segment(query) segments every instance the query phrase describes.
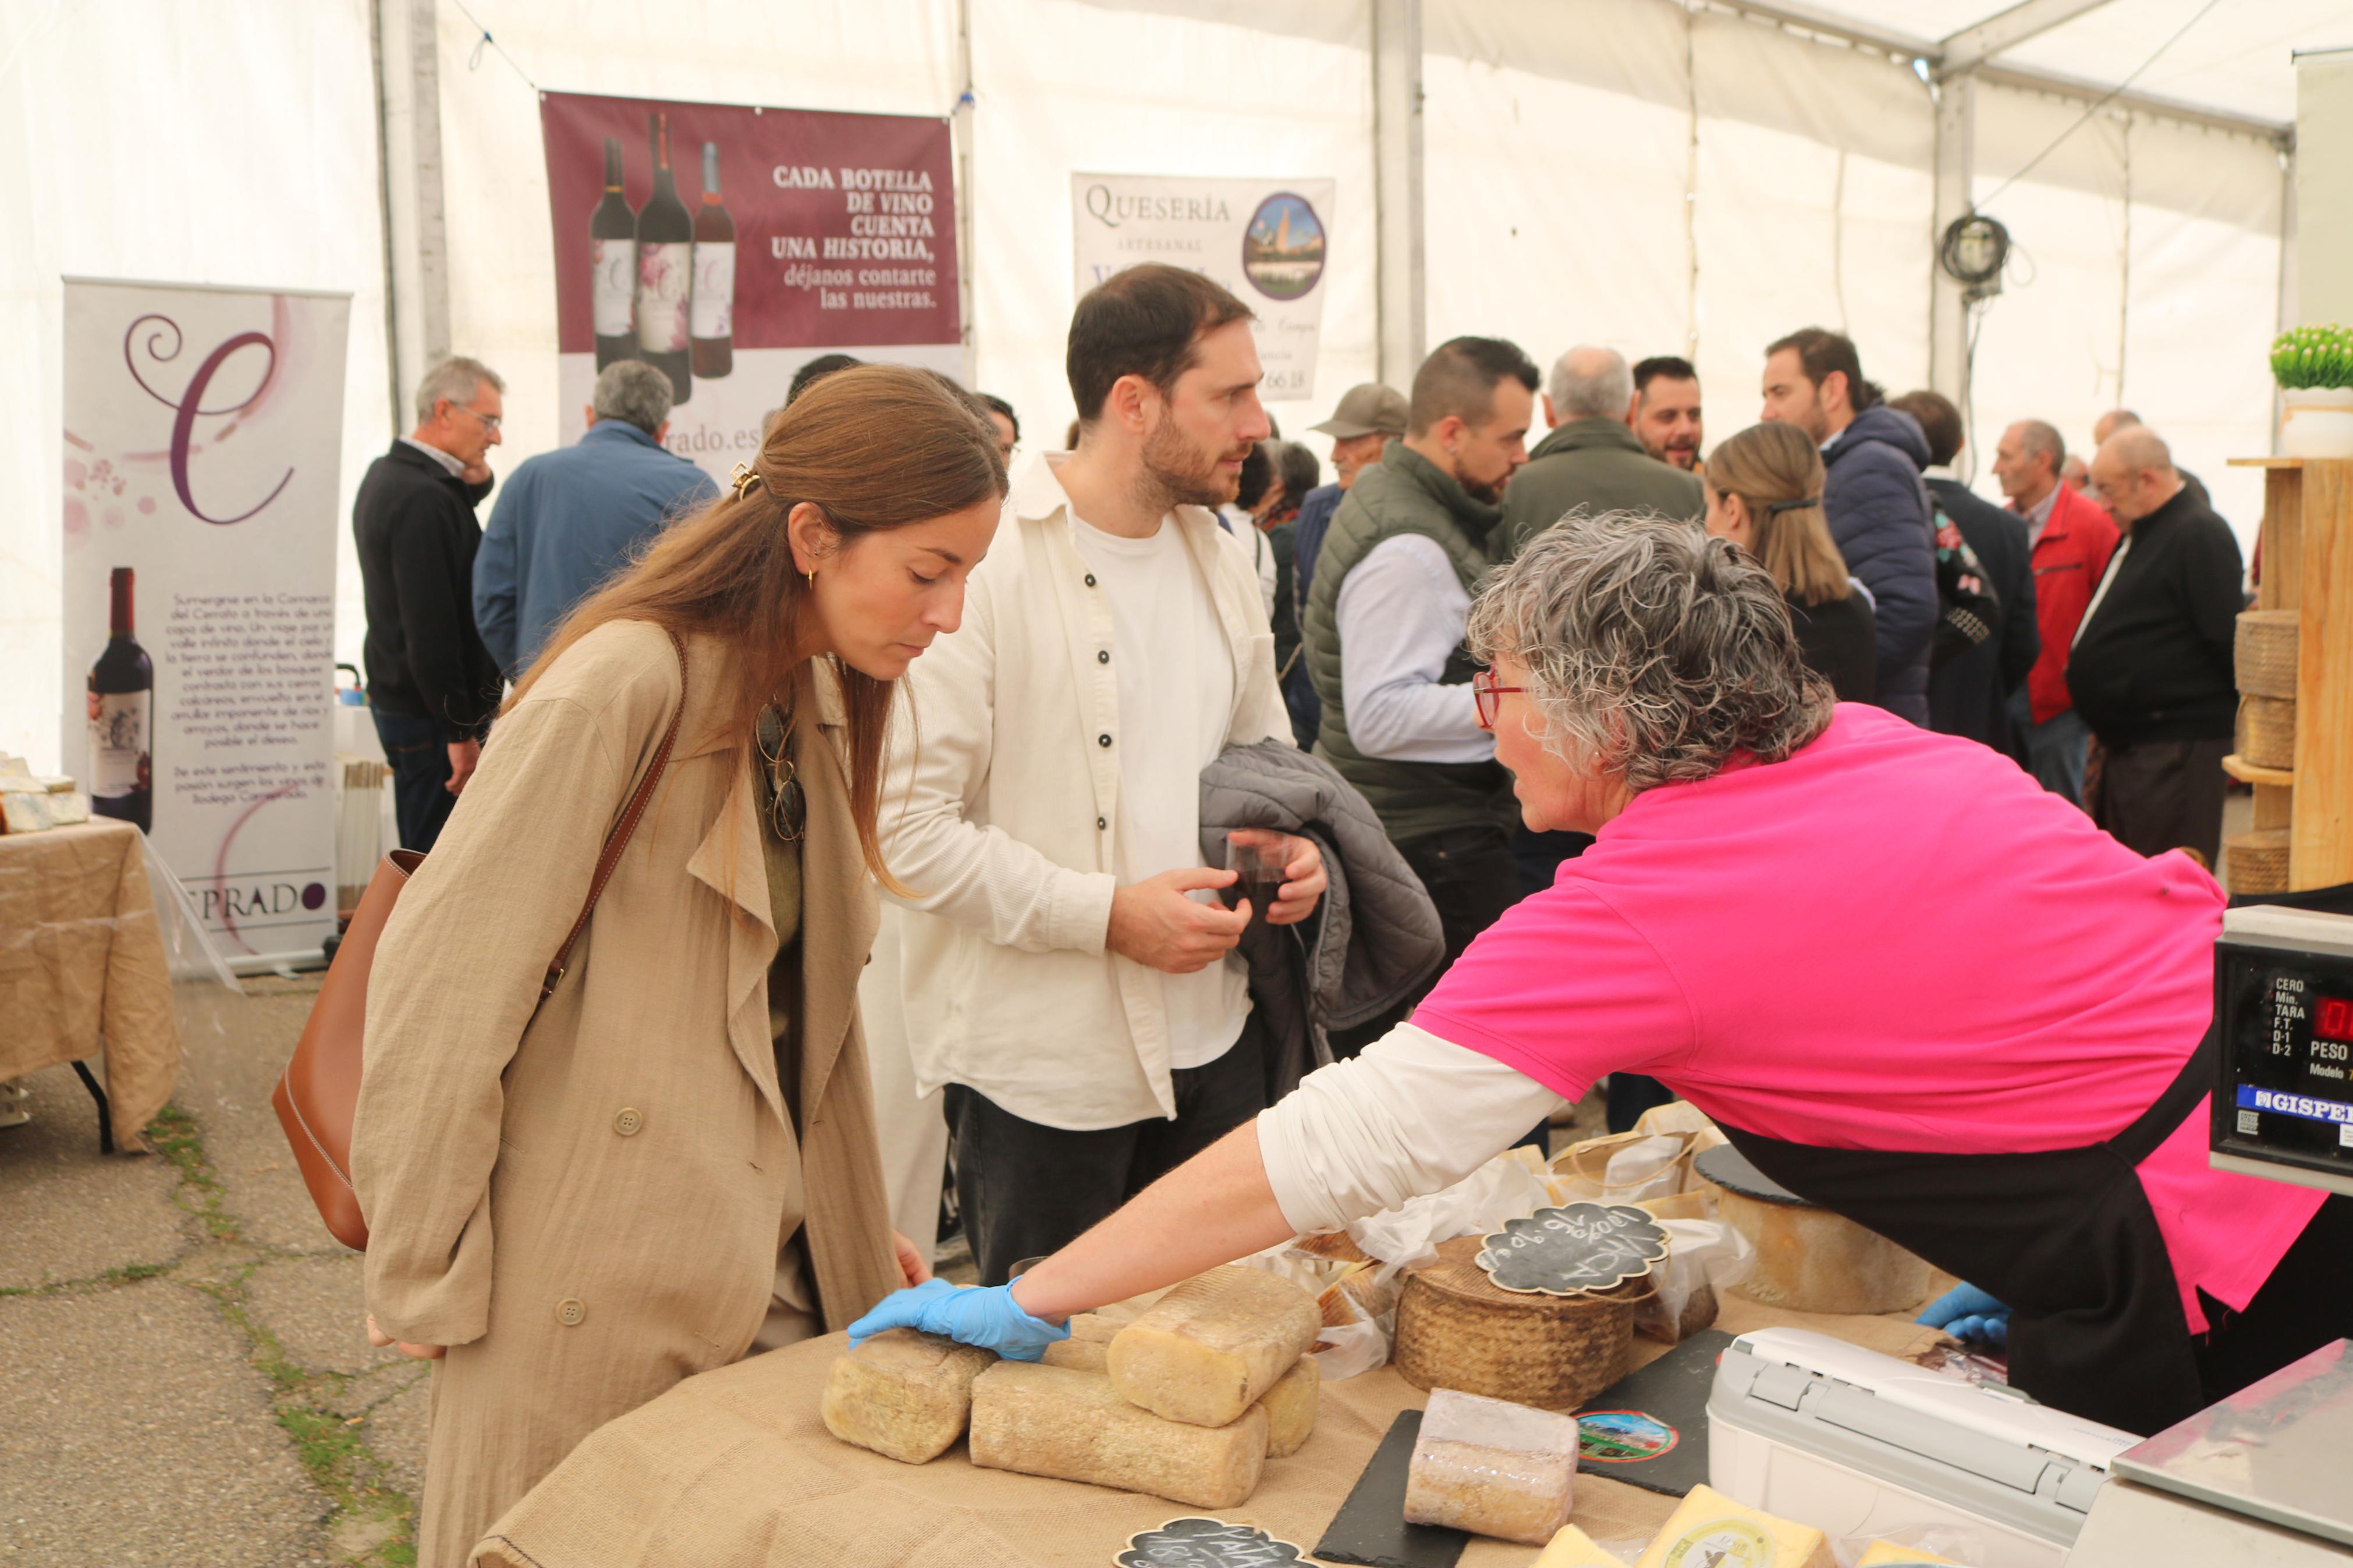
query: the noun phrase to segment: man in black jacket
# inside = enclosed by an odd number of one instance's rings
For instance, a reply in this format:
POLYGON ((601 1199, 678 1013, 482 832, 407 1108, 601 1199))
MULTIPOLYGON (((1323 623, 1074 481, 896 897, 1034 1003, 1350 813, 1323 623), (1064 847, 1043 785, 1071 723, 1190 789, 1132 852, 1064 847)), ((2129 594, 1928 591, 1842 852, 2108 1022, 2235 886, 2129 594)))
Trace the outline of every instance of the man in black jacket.
POLYGON ((486 451, 501 442, 502 381, 480 362, 458 356, 428 370, 416 395, 418 425, 372 464, 355 497, 353 522, 367 622, 364 655, 373 718, 393 772, 396 814, 403 847, 428 851, 472 771, 501 692, 500 670, 478 634, 471 609, 473 563, 482 535, 473 510, 492 488, 486 451))
POLYGON ((2242 564, 2236 539, 2226 523, 2188 489, 2163 441, 2143 426, 2123 428, 2101 447, 2091 466, 2094 490, 2125 531, 2075 637, 2066 673, 2072 699, 2105 751, 2094 819, 2126 846, 2151 857, 2177 847, 2195 850, 2211 868, 2218 855, 2224 783, 2220 763, 2230 749, 2237 702, 2233 652, 2236 616, 2243 606, 2242 564))
MULTIPOLYGON (((1984 570, 2000 610, 2000 621, 1991 637, 1932 670, 1928 691, 1930 728, 1939 732, 1966 736, 2024 762, 2022 738, 2012 735, 2009 709, 2011 694, 2022 689, 2041 650, 2030 544, 2023 519, 1981 498, 1955 478, 1924 476, 1934 503, 1951 520, 1984 570)), ((1928 443, 1929 468, 1950 468, 1964 445, 1963 421, 1957 405, 1938 393, 1923 388, 1892 400, 1890 406, 1914 416, 1928 443)))

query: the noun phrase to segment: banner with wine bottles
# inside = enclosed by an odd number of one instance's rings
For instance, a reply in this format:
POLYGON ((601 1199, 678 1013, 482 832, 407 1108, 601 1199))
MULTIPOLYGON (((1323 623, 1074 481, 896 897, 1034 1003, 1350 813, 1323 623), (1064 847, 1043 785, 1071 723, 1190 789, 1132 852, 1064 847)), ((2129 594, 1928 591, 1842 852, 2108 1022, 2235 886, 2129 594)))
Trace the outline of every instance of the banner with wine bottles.
POLYGON ((554 240, 563 440, 576 440, 596 374, 617 359, 643 359, 668 374, 677 396, 666 445, 723 480, 759 446, 765 415, 783 404, 794 371, 829 351, 959 373, 963 357, 950 131, 945 120, 649 100, 547 92, 540 95, 554 240))
POLYGON ((335 926, 335 804, 331 775, 337 507, 349 295, 68 279, 64 285, 62 581, 66 769, 83 777, 96 811, 143 828, 231 959, 263 961, 314 954, 335 926))
POLYGON ((1327 263, 1327 233, 1337 191, 1335 179, 1261 180, 1078 174, 1072 176, 1077 292, 1083 294, 1114 273, 1145 261, 1166 263, 1204 273, 1250 305, 1256 316, 1253 331, 1265 378, 1260 392, 1268 401, 1299 401, 1313 398, 1327 263))

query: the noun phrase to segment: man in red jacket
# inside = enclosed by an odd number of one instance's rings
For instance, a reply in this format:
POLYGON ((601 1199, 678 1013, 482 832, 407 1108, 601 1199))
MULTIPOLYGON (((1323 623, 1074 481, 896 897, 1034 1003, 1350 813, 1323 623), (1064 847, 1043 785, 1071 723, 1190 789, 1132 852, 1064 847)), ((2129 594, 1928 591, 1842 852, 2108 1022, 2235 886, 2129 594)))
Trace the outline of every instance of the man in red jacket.
POLYGON ((1996 450, 1993 470, 2010 505, 2026 521, 2031 543, 2035 604, 2042 647, 2024 689, 2012 697, 2012 718, 2025 737, 2031 771, 2044 787, 2082 806, 2090 731, 2073 706, 2065 678, 2069 652, 2080 623, 2120 537, 2116 524, 2095 500, 2060 480, 2066 456, 2060 432, 2042 420, 2015 422, 2004 433, 1996 450))

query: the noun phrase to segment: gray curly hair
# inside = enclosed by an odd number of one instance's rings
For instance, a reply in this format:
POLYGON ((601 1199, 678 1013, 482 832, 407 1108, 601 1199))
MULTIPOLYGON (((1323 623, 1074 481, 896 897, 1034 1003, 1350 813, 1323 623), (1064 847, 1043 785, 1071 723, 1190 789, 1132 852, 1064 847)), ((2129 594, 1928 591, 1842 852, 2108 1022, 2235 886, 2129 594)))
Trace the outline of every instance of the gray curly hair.
POLYGON ((1748 555, 1693 524, 1644 513, 1612 511, 1591 517, 1573 514, 1538 538, 1486 582, 1471 613, 1466 639, 1473 655, 1487 662, 1504 657, 1525 668, 1548 752, 1572 763, 1622 776, 1631 792, 1712 777, 1740 752, 1768 762, 1783 760, 1822 732, 1836 703, 1829 684, 1804 666, 1788 608, 1777 582, 1748 555))

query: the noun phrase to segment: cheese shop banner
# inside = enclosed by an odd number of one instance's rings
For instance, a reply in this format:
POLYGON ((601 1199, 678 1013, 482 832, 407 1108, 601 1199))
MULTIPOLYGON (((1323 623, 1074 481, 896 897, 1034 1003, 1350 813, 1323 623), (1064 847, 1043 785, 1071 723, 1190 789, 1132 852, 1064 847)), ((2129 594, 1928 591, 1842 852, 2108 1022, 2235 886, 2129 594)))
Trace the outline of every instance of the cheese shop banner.
POLYGON ((1256 314, 1254 331, 1265 378, 1261 394, 1268 402, 1312 399, 1328 258, 1326 237, 1337 187, 1332 179, 1251 180, 1131 175, 1074 174, 1072 179, 1077 290, 1082 295, 1114 273, 1139 263, 1158 262, 1202 272, 1240 298, 1256 314))
POLYGON ((332 777, 335 549, 349 296, 69 279, 64 287, 62 578, 66 769, 81 779, 96 811, 144 829, 231 959, 312 956, 335 925, 335 800, 332 777))
POLYGON ((633 359, 657 365, 670 378, 677 399, 666 444, 722 480, 759 446, 765 415, 782 405, 794 371, 828 351, 960 373, 963 356, 950 130, 944 120, 545 93, 541 100, 554 246, 563 439, 578 438, 596 375, 612 362, 633 359))

